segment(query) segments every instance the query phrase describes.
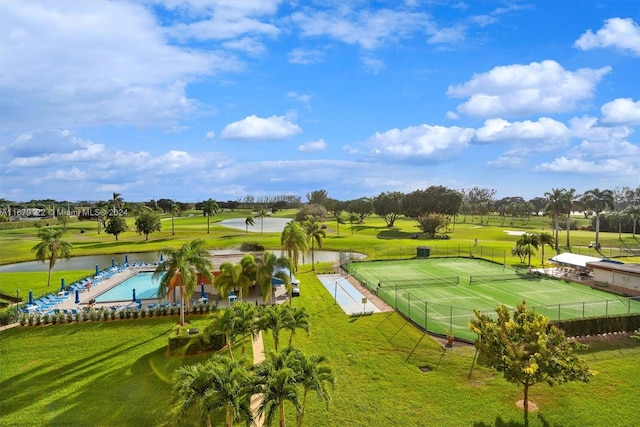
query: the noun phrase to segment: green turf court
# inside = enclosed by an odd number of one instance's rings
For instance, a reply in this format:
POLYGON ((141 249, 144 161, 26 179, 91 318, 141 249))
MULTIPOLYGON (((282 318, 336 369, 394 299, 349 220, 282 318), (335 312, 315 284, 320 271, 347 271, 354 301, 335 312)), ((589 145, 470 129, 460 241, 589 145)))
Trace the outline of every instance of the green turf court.
POLYGON ((472 340, 476 337, 469 331, 468 322, 473 316, 473 309, 491 314, 497 305, 502 304, 513 307, 524 301, 532 308, 553 320, 558 320, 632 313, 640 313, 640 301, 618 296, 583 285, 529 273, 526 269, 519 269, 478 259, 458 258, 432 258, 432 259, 356 262, 349 264, 350 273, 388 303, 411 319, 417 324, 431 332, 443 334, 449 329, 458 338, 472 340))

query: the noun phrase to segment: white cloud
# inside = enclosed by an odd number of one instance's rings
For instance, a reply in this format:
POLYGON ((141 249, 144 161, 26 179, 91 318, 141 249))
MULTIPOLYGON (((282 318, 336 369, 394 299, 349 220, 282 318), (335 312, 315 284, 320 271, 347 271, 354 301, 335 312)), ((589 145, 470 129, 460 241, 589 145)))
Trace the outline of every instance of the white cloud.
POLYGON ((324 58, 324 54, 321 50, 315 49, 309 49, 297 48, 292 50, 288 54, 290 64, 291 63, 307 65, 310 64, 315 64, 323 62, 324 58))
POLYGON ((286 93, 287 98, 306 104, 308 104, 309 103, 311 99, 311 95, 304 94, 300 94, 292 91, 286 93))
POLYGON ((249 55, 254 56, 260 56, 266 53, 266 48, 262 42, 255 38, 251 37, 247 37, 239 39, 229 41, 222 44, 226 48, 237 50, 245 52, 249 55))
POLYGON ((571 119, 569 122, 571 136, 575 138, 583 139, 595 142, 607 142, 624 140, 634 132, 630 127, 624 126, 598 126, 598 121, 595 117, 584 116, 571 119))
POLYGON ((207 133, 206 131, 205 137, 208 139, 213 139, 215 136, 215 132, 213 131, 208 131, 207 133))
POLYGON ((640 148, 639 146, 627 141, 613 141, 599 142, 583 141, 572 150, 576 156, 590 156, 596 158, 604 156, 612 158, 622 158, 640 165, 640 148))
POLYGON ((603 67, 599 69, 580 69, 574 72, 566 70, 559 64, 551 59, 539 63, 535 62, 525 65, 519 64, 495 67, 487 73, 476 74, 466 83, 449 86, 447 94, 452 97, 469 97, 467 101, 457 107, 458 113, 480 117, 511 116, 570 111, 578 107, 581 102, 591 98, 596 85, 604 75, 610 72, 611 67, 603 67))
POLYGON ((467 146, 475 133, 473 129, 454 127, 432 126, 424 124, 423 125, 408 127, 404 129, 392 129, 382 133, 377 132, 367 141, 373 154, 382 158, 415 159, 443 160, 454 157, 467 146))
POLYGON ((157 125, 171 127, 183 116, 203 107, 186 95, 186 84, 200 76, 213 74, 222 70, 240 69, 239 62, 219 52, 182 48, 169 45, 150 10, 136 3, 120 2, 3 2, 0 17, 0 44, 2 48, 2 84, 0 88, 0 109, 4 112, 0 130, 18 130, 26 128, 73 127, 113 124, 157 125))
POLYGON ((318 140, 308 142, 303 144, 298 147, 298 151, 303 152, 312 152, 321 151, 326 149, 327 145, 323 138, 318 140))
POLYGON ((363 55, 360 59, 363 65, 366 72, 373 74, 377 74, 386 67, 385 63, 381 60, 373 57, 369 55, 363 55))
POLYGON ((274 116, 267 118, 262 118, 252 115, 241 120, 231 123, 226 126, 222 132, 222 138, 226 140, 277 140, 284 139, 297 134, 302 131, 300 127, 283 116, 274 116))
POLYGON ((635 102, 630 98, 619 98, 605 104, 601 107, 602 117, 601 122, 606 124, 623 125, 640 125, 640 101, 635 102))
POLYGON ((535 121, 509 122, 500 118, 486 120, 483 127, 478 129, 476 133, 475 139, 480 142, 506 141, 523 140, 536 140, 555 141, 568 139, 569 134, 569 130, 563 123, 547 117, 543 117, 535 121))
POLYGON ((573 45, 583 50, 595 48, 606 48, 611 47, 625 51, 629 51, 636 56, 640 56, 640 27, 630 18, 612 18, 605 21, 604 26, 594 34, 589 28, 573 45))
POLYGON ((83 171, 76 167, 74 167, 69 170, 62 170, 58 169, 51 173, 46 176, 46 180, 67 181, 79 181, 86 180, 88 176, 88 173, 83 171))
POLYGON ((518 169, 526 167, 527 163, 525 158, 521 156, 512 156, 504 155, 493 161, 486 162, 491 166, 500 168, 511 169, 518 169))
POLYGON ((591 160, 585 160, 581 158, 568 158, 563 156, 550 162, 543 163, 534 168, 534 172, 565 172, 597 175, 600 174, 613 174, 631 176, 636 176, 640 172, 630 163, 617 159, 606 159, 599 162, 591 160))

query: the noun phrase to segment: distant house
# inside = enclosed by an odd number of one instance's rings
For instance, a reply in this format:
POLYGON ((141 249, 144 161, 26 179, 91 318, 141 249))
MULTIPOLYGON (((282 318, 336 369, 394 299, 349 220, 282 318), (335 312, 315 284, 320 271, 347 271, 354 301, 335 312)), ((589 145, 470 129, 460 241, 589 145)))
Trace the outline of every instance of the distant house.
POLYGON ((593 279, 596 283, 605 284, 627 290, 636 295, 640 295, 640 263, 621 263, 606 261, 599 261, 597 262, 587 262, 586 267, 593 272, 593 279))

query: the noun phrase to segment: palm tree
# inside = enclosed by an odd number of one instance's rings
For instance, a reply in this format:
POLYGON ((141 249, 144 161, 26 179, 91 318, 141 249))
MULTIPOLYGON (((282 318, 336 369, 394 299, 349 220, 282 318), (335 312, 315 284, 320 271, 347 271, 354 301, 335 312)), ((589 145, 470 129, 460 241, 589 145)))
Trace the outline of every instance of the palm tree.
POLYGON ((282 312, 287 305, 271 305, 269 306, 265 306, 258 312, 258 325, 260 330, 265 331, 271 330, 274 342, 274 348, 277 353, 279 346, 280 331, 285 328, 285 320, 282 312))
POLYGON ((538 235, 533 233, 524 233, 517 242, 517 246, 527 247, 528 259, 528 265, 530 268, 531 264, 532 246, 537 250, 540 244, 538 235))
POLYGON ((552 189, 552 192, 546 192, 545 195, 548 201, 545 207, 545 212, 549 213, 554 221, 555 239, 555 248, 558 252, 559 228, 559 219, 562 214, 565 210, 564 205, 564 189, 552 189))
POLYGON ((216 201, 210 198, 202 203, 202 209, 203 213, 207 218, 207 233, 210 234, 210 217, 216 215, 219 209, 219 207, 216 201))
POLYGON ((265 424, 270 426, 277 413, 279 418, 279 427, 285 427, 286 423, 284 406, 284 402, 288 401, 293 404, 298 415, 300 411, 300 395, 297 381, 297 373, 295 368, 297 364, 296 350, 290 348, 281 353, 269 352, 265 360, 255 367, 255 371, 257 378, 258 387, 263 397, 263 399, 258 409, 258 416, 264 416, 265 424))
POLYGON ((600 190, 596 188, 595 189, 587 190, 581 198, 585 205, 593 210, 596 216, 595 220, 596 236, 596 248, 599 248, 600 213, 609 208, 614 208, 614 201, 613 192, 610 190, 600 190))
POLYGON ((249 226, 253 227, 255 223, 254 217, 251 215, 249 215, 245 220, 246 234, 248 234, 248 228, 249 226))
POLYGON ((307 236, 300 222, 293 220, 285 224, 281 237, 281 243, 283 251, 286 251, 288 258, 292 261, 295 271, 297 271, 300 252, 305 252, 308 247, 308 241, 307 236))
POLYGON ((307 237, 311 243, 312 270, 315 271, 314 248, 316 242, 319 248, 323 247, 322 246, 323 239, 326 238, 326 234, 325 230, 321 228, 321 226, 319 222, 313 218, 308 218, 304 223, 304 227, 307 233, 307 237))
POLYGON ((166 248, 160 250, 160 255, 164 256, 164 260, 157 266, 153 274, 153 280, 159 280, 158 298, 164 298, 172 293, 175 288, 178 288, 180 292, 180 325, 184 327, 184 313, 185 303, 191 296, 197 283, 198 277, 204 276, 209 282, 213 283, 213 277, 211 272, 214 268, 212 261, 209 258, 209 253, 205 246, 206 243, 204 239, 199 238, 188 242, 184 243, 180 249, 166 248))
POLYGON ((609 214, 608 218, 610 226, 617 225, 618 228, 619 240, 622 240, 621 236, 622 228, 623 223, 630 218, 630 215, 624 210, 620 211, 614 211, 609 214))
POLYGON ((218 334, 224 335, 227 348, 231 359, 235 361, 232 348, 237 332, 237 325, 236 327, 237 319, 236 314, 232 308, 230 307, 216 311, 210 317, 211 321, 204 330, 204 336, 209 337, 218 334))
POLYGON ((308 356, 300 351, 297 356, 297 363, 296 370, 298 375, 297 382, 302 385, 303 391, 302 401, 297 424, 298 427, 302 427, 308 391, 315 391, 320 399, 325 402, 328 408, 331 398, 328 386, 334 387, 336 380, 331 367, 326 365, 327 359, 325 356, 315 354, 308 356))
POLYGON ((221 274, 215 278, 214 284, 219 291, 222 297, 226 298, 232 290, 238 289, 239 293, 238 297, 241 302, 249 291, 249 286, 251 283, 251 278, 245 274, 245 270, 241 264, 234 264, 230 262, 225 262, 220 265, 220 270, 221 274))
POLYGON ((225 427, 232 427, 235 420, 245 421, 248 425, 253 424, 253 418, 250 403, 253 390, 251 373, 242 362, 237 362, 220 355, 214 355, 211 359, 201 364, 181 366, 176 372, 173 385, 175 412, 180 416, 184 416, 190 408, 197 408, 203 422, 209 427, 211 426, 210 414, 218 410, 223 410, 225 414, 225 427))
POLYGON ((640 205, 629 205, 625 210, 625 211, 631 218, 633 222, 632 225, 632 235, 635 239, 636 231, 636 226, 640 217, 640 205))
POLYGON ((538 234, 538 241, 541 247, 542 259, 542 265, 544 269, 545 258, 544 251, 545 245, 549 245, 552 249, 554 246, 554 239, 552 235, 546 232, 541 232, 543 233, 538 234))
POLYGON ((263 227, 264 217, 267 216, 267 212, 266 208, 262 207, 261 207, 258 212, 256 216, 258 216, 261 220, 261 235, 263 232, 263 227))
POLYGON ((302 329, 309 335, 310 323, 309 324, 310 315, 305 307, 298 308, 291 305, 287 305, 281 310, 284 317, 284 324, 283 328, 290 331, 290 335, 288 345, 291 346, 293 337, 295 333, 296 329, 302 329))
POLYGON ((354 226, 353 228, 354 223, 359 223, 360 221, 360 217, 355 213, 349 213, 348 215, 348 219, 350 223, 351 227, 351 233, 353 236, 354 232, 354 226))
POLYGON ((261 294, 265 303, 270 301, 273 289, 272 284, 272 278, 275 277, 283 281, 288 292, 290 292, 291 284, 290 274, 285 272, 288 268, 289 272, 291 268, 291 263, 289 259, 285 257, 278 257, 271 252, 264 252, 261 258, 256 261, 256 283, 260 288, 261 294))
POLYGON ((571 214, 573 210, 575 202, 576 195, 575 194, 576 189, 572 188, 568 190, 562 188, 562 206, 564 209, 564 213, 566 216, 566 245, 569 250, 570 247, 570 238, 571 218, 571 214))
POLYGON ((124 205, 124 201, 122 197, 121 198, 121 193, 113 192, 112 197, 112 204, 114 216, 117 211, 117 209, 123 207, 124 205))
POLYGON ((37 261, 44 262, 49 261, 48 281, 47 286, 50 286, 51 282, 51 274, 58 258, 69 259, 71 255, 72 244, 61 239, 64 230, 57 227, 45 227, 39 229, 37 236, 41 241, 31 249, 36 252, 35 257, 37 261))
POLYGON ((235 333, 241 336, 241 355, 244 356, 245 350, 245 341, 248 336, 254 337, 257 333, 258 329, 258 325, 256 319, 256 309, 254 305, 250 303, 245 303, 239 302, 234 304, 228 309, 233 311, 235 322, 235 333))
POLYGON ((95 216, 98 223, 98 234, 102 233, 101 232, 101 226, 106 226, 106 219, 107 221, 109 207, 107 203, 103 201, 98 201, 95 205, 95 216))
POLYGON ((175 234, 174 220, 176 215, 179 215, 180 211, 180 208, 178 204, 174 203, 171 205, 172 225, 172 235, 176 235, 175 234))

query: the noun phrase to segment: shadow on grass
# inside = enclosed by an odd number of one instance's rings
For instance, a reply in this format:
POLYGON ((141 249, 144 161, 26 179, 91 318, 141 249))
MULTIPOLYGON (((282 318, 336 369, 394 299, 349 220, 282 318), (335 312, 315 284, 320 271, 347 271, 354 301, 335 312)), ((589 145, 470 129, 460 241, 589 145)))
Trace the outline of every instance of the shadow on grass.
MULTIPOLYGON (((471 425, 474 427, 526 427, 530 424, 524 420, 522 422, 518 421, 508 420, 503 420, 502 417, 498 416, 493 424, 491 424, 484 422, 476 422, 471 425)), ((529 417, 533 417, 537 418, 536 425, 540 425, 544 427, 551 427, 551 424, 545 419, 543 415, 538 413, 534 415, 529 413, 529 417)))

